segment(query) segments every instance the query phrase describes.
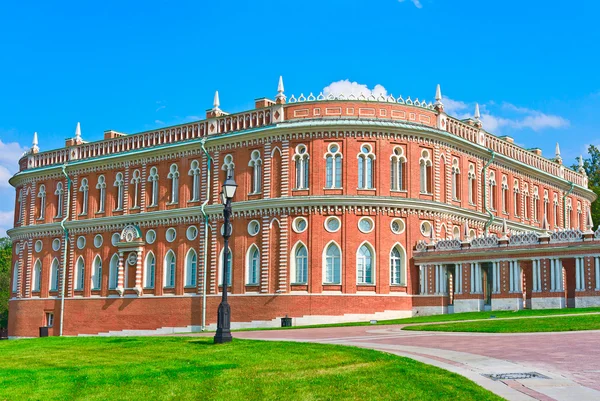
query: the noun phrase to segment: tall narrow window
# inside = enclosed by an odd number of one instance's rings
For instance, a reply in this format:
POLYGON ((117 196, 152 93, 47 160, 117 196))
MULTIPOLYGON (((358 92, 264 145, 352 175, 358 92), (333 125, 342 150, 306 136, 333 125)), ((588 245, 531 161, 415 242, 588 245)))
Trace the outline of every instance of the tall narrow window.
POLYGON ((295 284, 306 284, 308 277, 308 258, 307 249, 304 245, 300 244, 296 247, 294 256, 295 260, 295 277, 293 277, 295 284))
POLYGON ((260 258, 260 253, 258 248, 256 245, 252 245, 249 250, 247 256, 247 285, 259 285, 260 258))
POLYGON ((149 174, 148 178, 148 182, 152 183, 151 184, 151 202, 149 206, 157 206, 158 204, 159 191, 158 182, 159 179, 157 167, 152 167, 149 174))
POLYGON ((581 202, 578 201, 577 204, 577 228, 580 229, 582 228, 582 215, 583 217, 581 202))
POLYGON ((46 192, 45 185, 41 184, 38 191, 39 205, 39 220, 43 220, 45 218, 46 200, 46 192))
POLYGON ((185 287, 196 287, 197 267, 197 254, 194 249, 189 249, 186 259, 185 274, 185 287))
POLYGON ((452 176, 452 180, 451 184, 452 190, 452 199, 456 201, 460 201, 460 195, 461 191, 460 184, 460 173, 459 160, 454 157, 452 164, 452 168, 451 172, 452 176))
POLYGON ((357 280, 358 284, 373 284, 373 258, 371 249, 368 245, 364 244, 359 249, 357 255, 357 280))
POLYGON ((496 203, 495 205, 496 197, 496 185, 495 172, 490 170, 489 175, 489 194, 488 192, 489 200, 489 205, 490 209, 495 210, 496 210, 496 203))
POLYGON ((404 149, 400 146, 396 146, 390 158, 391 162, 391 190, 396 191, 401 191, 406 189, 405 185, 405 170, 404 166, 406 162, 406 158, 404 155, 404 149))
POLYGON ((419 159, 420 179, 420 192, 424 194, 432 194, 432 164, 429 151, 425 149, 421 153, 421 158, 419 159))
POLYGON ((89 188, 88 179, 86 178, 82 178, 81 183, 79 190, 82 194, 81 207, 80 215, 87 215, 88 211, 89 195, 89 188))
POLYGON ((140 171, 138 170, 134 170, 132 176, 131 182, 132 190, 132 204, 131 209, 135 209, 139 208, 139 202, 140 186, 141 178, 140 171))
POLYGON ((114 185, 117 189, 116 206, 116 210, 119 211, 123 209, 124 198, 124 194, 123 185, 124 185, 123 174, 120 172, 116 174, 116 178, 114 184, 114 185))
POLYGON ((100 290, 101 288, 102 276, 102 261, 100 257, 96 255, 96 257, 93 264, 92 277, 92 290, 100 290))
POLYGON ((469 164, 468 179, 469 185, 468 192, 469 202, 471 205, 475 205, 476 187, 476 180, 475 167, 473 164, 469 164))
POLYGON ((190 169, 188 175, 192 177, 191 199, 190 201, 194 202, 200 200, 200 172, 199 161, 195 160, 191 162, 190 169))
POLYGON ((226 173, 226 178, 229 177, 234 177, 234 172, 235 166, 232 155, 229 154, 224 157, 222 168, 226 173))
POLYGON ((503 176, 502 179, 502 188, 501 186, 502 191, 501 196, 502 208, 502 212, 506 214, 508 214, 509 195, 509 191, 508 180, 507 176, 503 176))
POLYGON ((164 273, 164 288, 174 288, 175 284, 176 257, 172 250, 169 250, 165 256, 164 273))
POLYGON ((99 191, 99 200, 98 198, 99 205, 97 213, 102 213, 105 211, 106 191, 106 185, 105 178, 102 174, 98 177, 98 181, 96 187, 99 191))
POLYGON ((527 183, 525 183, 523 193, 523 214, 524 218, 528 220, 529 218, 529 188, 527 183))
POLYGON ((326 163, 326 183, 325 187, 330 189, 335 188, 342 188, 342 155, 340 151, 340 146, 336 143, 332 143, 328 145, 328 150, 325 155, 326 163))
POLYGON ((260 152, 261 151, 257 150, 252 151, 250 160, 248 165, 251 167, 252 175, 252 184, 251 186, 252 190, 252 194, 259 194, 262 190, 262 160, 260 156, 260 152))
POLYGON ((146 257, 144 273, 144 287, 149 289, 154 288, 155 284, 155 276, 156 260, 154 254, 151 252, 149 252, 146 257))
POLYGON ((543 203, 544 201, 544 206, 543 215, 545 220, 549 222, 548 211, 549 199, 549 195, 548 190, 544 190, 544 198, 543 203))
POLYGON ((55 258, 52 263, 51 265, 50 274, 50 291, 58 291, 59 285, 59 264, 58 259, 55 258))
POLYGON ((513 191, 513 203, 514 213, 516 217, 521 216, 520 192, 519 184, 518 180, 514 180, 513 191))
POLYGON ((168 176, 168 177, 171 181, 171 199, 170 203, 173 204, 178 203, 179 191, 179 174, 178 167, 175 163, 170 166, 170 170, 168 176))
POLYGON ((567 198, 566 208, 565 217, 565 227, 566 229, 570 229, 571 227, 571 222, 572 206, 572 202, 571 198, 567 198))
POLYGON ((533 197, 532 195, 533 203, 533 220, 537 222, 538 220, 539 222, 539 190, 537 186, 533 188, 533 197))
MULTIPOLYGON (((226 265, 228 275, 227 286, 231 286, 232 282, 232 255, 231 248, 228 248, 227 261, 226 265)), ((222 287, 223 283, 224 274, 223 267, 223 255, 224 249, 223 249, 220 256, 219 260, 220 274, 219 279, 219 283, 222 287)))
POLYGON ((308 189, 309 183, 309 179, 308 175, 309 171, 309 157, 306 146, 301 144, 296 147, 294 158, 295 166, 295 185, 296 189, 308 189))
POLYGON ((371 145, 367 144, 362 144, 360 152, 358 155, 358 189, 373 189, 374 165, 375 155, 372 151, 371 145))
POLYGON ((19 266, 19 262, 17 261, 14 266, 13 268, 12 287, 12 292, 17 292, 18 290, 18 280, 19 266))
POLYGON ((341 284, 341 253, 339 248, 336 244, 332 243, 326 248, 325 261, 325 284, 341 284))
POLYGON ((17 221, 18 223, 22 222, 23 210, 24 196, 24 192, 23 190, 19 190, 17 200, 19 204, 18 211, 17 221))
POLYGON ((63 216, 64 200, 64 195, 63 184, 62 182, 58 182, 56 186, 55 195, 57 195, 57 213, 56 217, 58 218, 63 216))
POLYGON ((116 289, 118 285, 118 273, 119 261, 119 257, 116 253, 111 257, 110 261, 109 270, 109 289, 116 289))
POLYGON ((558 227, 559 219, 559 207, 558 196, 555 192, 553 195, 553 224, 556 229, 558 227))
POLYGON ((41 284, 41 279, 42 265, 40 260, 39 259, 35 262, 34 267, 32 281, 32 291, 35 292, 39 292, 40 290, 41 284))
POLYGON ((85 269, 85 265, 84 260, 82 256, 80 256, 77 261, 76 265, 75 280, 75 288, 73 288, 77 291, 82 291, 84 288, 85 269))
POLYGON ((391 285, 406 285, 405 274, 405 268, 402 250, 398 244, 391 250, 390 255, 390 263, 391 285))

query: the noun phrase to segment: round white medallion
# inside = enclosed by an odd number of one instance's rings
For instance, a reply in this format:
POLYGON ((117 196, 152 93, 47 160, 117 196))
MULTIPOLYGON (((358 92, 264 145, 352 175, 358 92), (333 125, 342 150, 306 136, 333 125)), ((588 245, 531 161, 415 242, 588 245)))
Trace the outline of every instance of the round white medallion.
POLYGON ((41 240, 37 240, 35 243, 34 247, 36 252, 38 253, 41 252, 43 245, 41 240))
POLYGON ((97 234, 94 238, 94 245, 97 249, 98 248, 103 245, 103 238, 101 234, 97 234))
POLYGON ((86 243, 86 238, 83 236, 81 236, 77 238, 77 245, 78 249, 83 249, 85 247, 86 243))
POLYGON ((59 238, 55 238, 52 243, 52 248, 54 251, 58 251, 60 249, 61 245, 61 240, 59 238))
POLYGON ((256 236, 260 231, 260 223, 256 220, 252 220, 248 225, 248 231, 249 235, 254 236, 256 236))
POLYGON ((191 241, 192 240, 196 239, 196 238, 198 234, 198 230, 196 226, 189 226, 186 232, 187 239, 191 241))
POLYGON ((146 241, 148 244, 152 244, 155 242, 156 238, 156 232, 153 230, 151 229, 147 231, 146 236, 146 241))
POLYGON ((358 225, 359 230, 364 233, 370 233, 374 228, 374 220, 369 217, 364 217, 359 220, 358 225))
POLYGON ((396 218, 391 221, 390 225, 391 231, 395 234, 401 234, 405 229, 405 224, 403 220, 399 218, 396 218))
POLYGON ((324 223, 325 229, 329 232, 336 232, 340 229, 341 225, 341 222, 339 218, 335 216, 329 216, 325 221, 325 225, 324 223))
POLYGON ((292 226, 293 230, 298 233, 301 233, 305 231, 308 225, 307 219, 303 217, 298 217, 294 219, 292 226))
POLYGON ((168 242, 172 242, 175 240, 176 236, 176 230, 173 228, 169 228, 166 232, 166 239, 168 242))

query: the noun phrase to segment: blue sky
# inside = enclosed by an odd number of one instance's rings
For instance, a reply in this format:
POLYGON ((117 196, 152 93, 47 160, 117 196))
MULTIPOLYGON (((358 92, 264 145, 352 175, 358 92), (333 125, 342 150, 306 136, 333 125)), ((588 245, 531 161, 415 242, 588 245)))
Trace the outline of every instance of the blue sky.
POLYGON ((252 107, 254 98, 275 96, 278 76, 283 75, 287 95, 322 91, 326 88, 347 91, 353 81, 365 91, 373 90, 434 101, 435 84, 441 84, 447 110, 460 117, 472 115, 475 101, 482 106, 484 128, 498 135, 512 135, 519 145, 542 148, 545 156, 553 156, 555 143, 560 142, 564 161, 570 165, 589 143, 600 144, 600 135, 595 126, 600 107, 599 40, 596 17, 600 12, 600 2, 531 1, 429 0, 315 1, 291 2, 260 1, 182 2, 149 0, 142 2, 105 1, 101 2, 1 2, 0 7, 0 187, 0 236, 11 225, 14 194, 6 179, 16 171, 19 155, 31 144, 33 132, 37 130, 42 151, 65 145, 64 138, 73 136, 76 124, 80 120, 84 140, 99 140, 107 129, 133 133, 196 119, 212 106, 214 90, 219 90, 222 110, 233 112, 252 107))

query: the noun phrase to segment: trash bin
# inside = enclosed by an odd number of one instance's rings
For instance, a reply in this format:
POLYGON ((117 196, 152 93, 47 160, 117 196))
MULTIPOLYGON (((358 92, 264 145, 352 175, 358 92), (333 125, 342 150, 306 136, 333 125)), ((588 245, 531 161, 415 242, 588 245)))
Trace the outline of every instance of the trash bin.
POLYGON ((39 337, 48 337, 49 333, 49 327, 44 326, 39 328, 39 337))
POLYGON ((281 327, 292 327, 292 318, 291 318, 286 315, 286 317, 282 317, 281 320, 281 327))

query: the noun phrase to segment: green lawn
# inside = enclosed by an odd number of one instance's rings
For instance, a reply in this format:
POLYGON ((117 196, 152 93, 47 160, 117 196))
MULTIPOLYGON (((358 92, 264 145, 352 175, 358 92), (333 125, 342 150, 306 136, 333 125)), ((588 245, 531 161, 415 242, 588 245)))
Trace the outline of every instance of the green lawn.
POLYGON ((406 326, 403 330, 462 332, 508 333, 543 332, 575 331, 586 330, 600 330, 600 315, 575 315, 573 316, 561 316, 542 318, 514 319, 498 320, 491 319, 483 321, 461 322, 442 324, 406 326))
POLYGON ((442 399, 463 400, 500 400, 500 398, 458 375, 408 359, 371 350, 332 345, 241 340, 225 345, 212 345, 212 338, 166 337, 130 338, 49 338, 0 342, 0 400, 196 400, 438 400, 442 399))

